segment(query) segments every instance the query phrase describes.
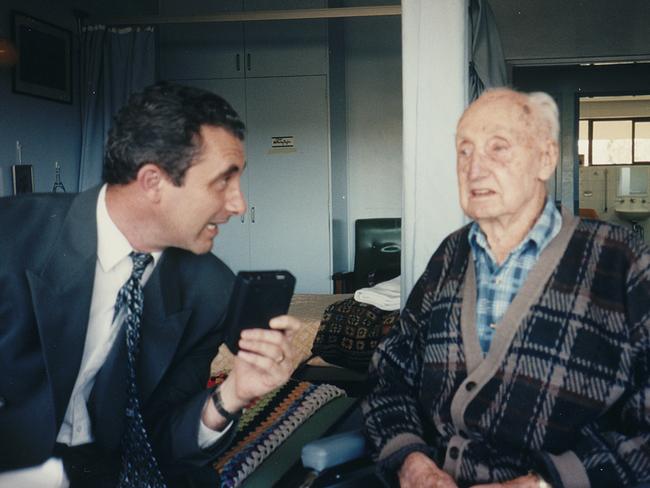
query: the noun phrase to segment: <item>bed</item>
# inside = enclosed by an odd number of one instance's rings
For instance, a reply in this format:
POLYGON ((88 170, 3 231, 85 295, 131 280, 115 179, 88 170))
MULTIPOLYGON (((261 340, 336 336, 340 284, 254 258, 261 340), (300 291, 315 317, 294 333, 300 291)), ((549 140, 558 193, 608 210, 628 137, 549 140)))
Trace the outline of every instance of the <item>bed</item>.
MULTIPOLYGON (((308 364, 317 367, 337 367, 317 357, 312 357, 312 346, 318 332, 324 312, 329 306, 336 302, 351 298, 353 294, 297 294, 293 296, 289 310, 289 314, 298 318, 303 322, 303 326, 296 334, 292 340, 292 346, 295 354, 296 364, 300 366, 308 364)), ((223 343, 211 365, 211 371, 213 375, 232 370, 233 355, 223 343)))
MULTIPOLYGON (((368 364, 372 353, 381 339, 397 320, 399 311, 387 312, 368 304, 355 301, 351 292, 360 286, 372 285, 374 279, 381 277, 388 279, 399 274, 400 219, 363 219, 355 223, 355 271, 347 273, 338 273, 345 278, 334 288, 339 292, 347 279, 347 293, 325 294, 295 294, 288 312, 302 321, 303 325, 291 340, 296 367, 293 377, 286 385, 266 395, 247 409, 238 426, 238 431, 231 447, 215 464, 222 480, 222 486, 271 486, 295 469, 299 463, 301 446, 326 434, 351 415, 360 397, 365 393, 368 364)), ((232 368, 234 357, 223 344, 211 365, 213 381, 222 381, 232 368)))
MULTIPOLYGON (((247 408, 238 426, 238 431, 232 445, 217 461, 213 467, 220 473, 222 487, 251 486, 271 486, 299 463, 301 446, 323 435, 356 404, 356 399, 341 388, 326 381, 330 375, 325 375, 322 381, 310 381, 306 378, 294 377, 284 386, 268 394, 247 408)), ((292 344, 299 369, 312 360, 320 370, 343 369, 312 357, 312 345, 319 329, 324 310, 333 303, 348 298, 352 295, 334 295, 296 294, 292 300, 289 313, 301 319, 303 326, 292 339, 292 344)), ((224 343, 211 365, 211 385, 224 380, 233 365, 233 356, 224 343)))
MULTIPOLYGON (((304 325, 292 339, 297 367, 292 379, 282 387, 266 395, 248 408, 240 421, 237 434, 230 448, 220 457, 215 466, 221 477, 223 487, 248 486, 271 486, 289 473, 296 472, 302 445, 329 433, 353 412, 361 395, 365 392, 367 364, 379 338, 372 339, 388 330, 381 318, 388 316, 397 317, 397 313, 380 313, 373 307, 355 302, 352 294, 319 295, 315 294, 296 294, 291 301, 289 313, 299 318, 304 325), (313 353, 323 351, 335 364, 313 353)), ((233 356, 223 344, 211 366, 212 382, 221 382, 232 368, 233 356)))

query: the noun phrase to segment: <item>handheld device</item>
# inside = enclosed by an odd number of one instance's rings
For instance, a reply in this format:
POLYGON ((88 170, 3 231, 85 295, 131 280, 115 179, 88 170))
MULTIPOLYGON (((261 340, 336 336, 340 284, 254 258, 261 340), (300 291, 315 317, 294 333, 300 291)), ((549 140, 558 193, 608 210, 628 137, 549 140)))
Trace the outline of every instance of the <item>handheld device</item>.
POLYGON ((234 355, 239 351, 238 343, 242 330, 249 328, 269 328, 269 319, 287 313, 295 285, 295 277, 288 271, 282 270, 278 271, 240 271, 236 277, 225 322, 227 329, 225 342, 227 346, 234 355))

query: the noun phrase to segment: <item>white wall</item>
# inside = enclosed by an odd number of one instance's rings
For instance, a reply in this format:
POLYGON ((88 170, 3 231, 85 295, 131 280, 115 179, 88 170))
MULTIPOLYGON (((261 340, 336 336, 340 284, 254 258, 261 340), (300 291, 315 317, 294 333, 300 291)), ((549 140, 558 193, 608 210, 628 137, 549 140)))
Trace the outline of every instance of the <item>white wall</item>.
POLYGON ((382 217, 400 217, 402 209, 402 106, 401 19, 397 17, 346 18, 344 31, 345 41, 345 72, 347 116, 348 193, 349 269, 352 269, 354 256, 354 223, 356 219, 382 217))
MULTIPOLYGON (((601 101, 588 98, 581 98, 579 103, 580 119, 590 118, 627 117, 650 117, 650 100, 647 96, 639 100, 622 100, 618 101, 610 100, 605 100, 601 101)), ((648 91, 650 95, 650 85, 648 91)))
POLYGON ((446 236, 463 224, 464 218, 458 200, 455 160, 455 136, 456 124, 467 102, 468 91, 467 46, 468 35, 467 0, 438 0, 434 3, 427 0, 404 0, 402 13, 404 70, 403 78, 404 87, 404 204, 402 224, 402 268, 401 285, 403 306, 414 284, 425 268, 432 254, 446 236))

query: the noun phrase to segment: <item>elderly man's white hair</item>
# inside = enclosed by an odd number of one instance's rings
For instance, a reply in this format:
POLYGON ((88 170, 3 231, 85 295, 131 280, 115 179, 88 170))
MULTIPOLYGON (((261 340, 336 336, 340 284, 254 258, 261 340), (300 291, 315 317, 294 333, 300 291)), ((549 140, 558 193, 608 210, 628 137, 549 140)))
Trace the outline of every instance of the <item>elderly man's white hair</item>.
POLYGON ((537 113, 537 115, 542 123, 546 126, 553 141, 559 144, 559 134, 560 130, 559 115, 559 109, 554 99, 548 94, 544 92, 533 92, 528 94, 522 94, 528 98, 528 102, 537 113))

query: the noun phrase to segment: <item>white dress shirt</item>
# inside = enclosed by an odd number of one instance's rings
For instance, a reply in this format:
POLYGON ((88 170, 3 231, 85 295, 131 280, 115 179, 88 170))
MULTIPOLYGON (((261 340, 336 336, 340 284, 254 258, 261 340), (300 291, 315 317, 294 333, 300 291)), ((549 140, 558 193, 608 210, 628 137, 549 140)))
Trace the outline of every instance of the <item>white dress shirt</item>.
MULTIPOLYGON (((129 255, 134 249, 110 218, 106 205, 106 184, 100 190, 96 208, 97 226, 97 258, 88 325, 80 368, 57 439, 58 443, 74 446, 89 443, 94 441, 87 404, 97 374, 104 363, 117 337, 124 320, 125 312, 123 308, 113 322, 114 307, 118 292, 131 275, 133 265, 129 255)), ((41 465, 0 474, 0 487, 19 486, 32 486, 58 488, 67 488, 69 483, 60 459, 51 458, 41 465)), ((201 419, 197 419, 199 424, 198 446, 204 449, 214 444, 230 427, 232 423, 221 431, 214 431, 205 426, 201 419)), ((161 257, 162 252, 153 252, 153 261, 145 269, 141 281, 144 286, 161 257)))

